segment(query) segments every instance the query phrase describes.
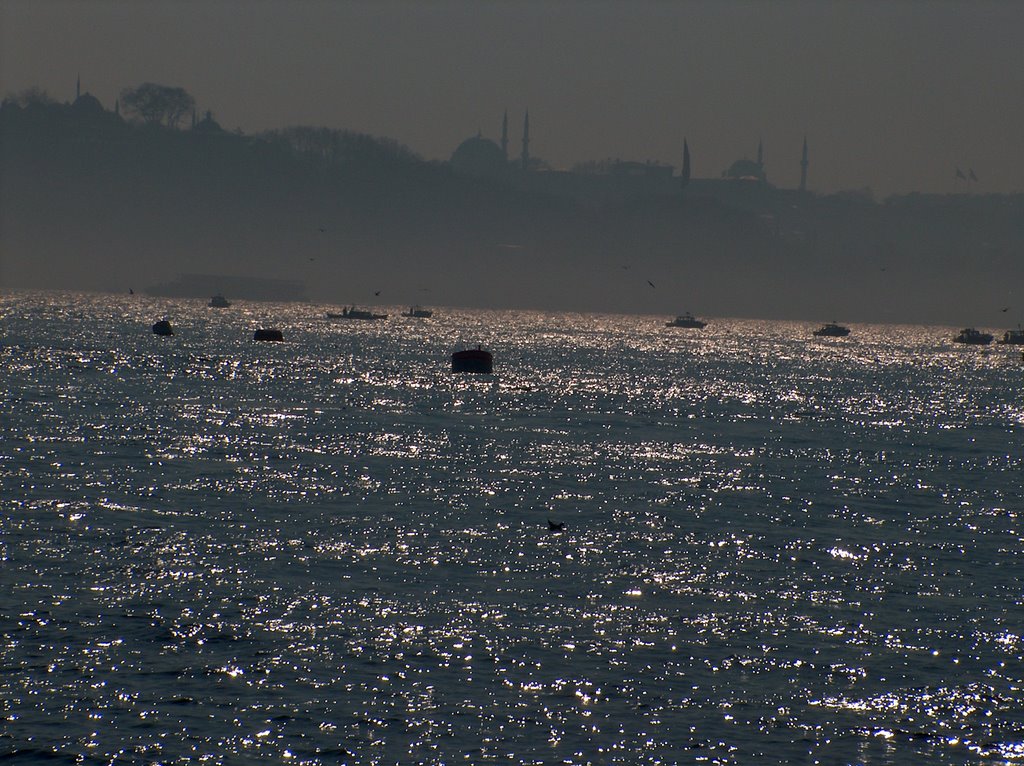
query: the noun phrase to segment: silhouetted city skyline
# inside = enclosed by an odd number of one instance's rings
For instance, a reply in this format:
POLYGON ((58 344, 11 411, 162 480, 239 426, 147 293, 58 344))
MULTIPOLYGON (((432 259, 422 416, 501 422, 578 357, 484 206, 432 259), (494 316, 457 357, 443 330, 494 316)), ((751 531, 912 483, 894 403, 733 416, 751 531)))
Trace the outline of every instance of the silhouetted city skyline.
POLYGON ((813 3, 619 4, 615 3, 410 5, 398 3, 301 5, 222 3, 187 8, 157 2, 130 6, 45 2, 4 4, 0 11, 0 94, 38 85, 58 100, 70 100, 69 83, 80 72, 85 88, 109 106, 126 83, 149 81, 176 85, 195 95, 200 112, 211 108, 222 125, 252 134, 293 124, 320 125, 393 138, 428 160, 447 160, 460 141, 478 130, 496 140, 495 116, 532 114, 529 154, 562 171, 600 157, 678 165, 684 136, 694 154, 693 177, 715 177, 762 138, 769 175, 778 186, 798 189, 803 136, 812 144, 809 188, 826 193, 870 187, 877 197, 914 191, 943 194, 974 170, 979 192, 1019 192, 1024 174, 1019 132, 1024 116, 1013 72, 1024 71, 1024 56, 1014 34, 1024 25, 1024 9, 1014 3, 813 3))

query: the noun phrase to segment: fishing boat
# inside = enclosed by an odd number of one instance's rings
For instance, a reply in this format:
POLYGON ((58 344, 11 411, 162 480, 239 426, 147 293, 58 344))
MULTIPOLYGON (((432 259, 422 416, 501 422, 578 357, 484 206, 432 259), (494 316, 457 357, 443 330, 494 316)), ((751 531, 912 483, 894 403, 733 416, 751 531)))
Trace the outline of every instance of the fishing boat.
POLYGON ((664 324, 668 327, 675 327, 701 329, 705 327, 707 323, 695 318, 688 311, 686 314, 678 316, 673 320, 664 324))
POLYGON ((977 345, 987 345, 993 341, 993 335, 981 332, 974 328, 964 328, 953 340, 958 343, 977 345))
POLYGON ((813 336, 826 337, 844 337, 850 334, 849 328, 839 325, 834 322, 829 322, 813 332, 813 336))
POLYGON ((221 294, 217 294, 212 296, 208 304, 209 307, 223 308, 230 307, 231 303, 221 294))
POLYGON ((353 307, 344 307, 342 312, 338 313, 327 312, 327 317, 331 319, 379 320, 387 319, 388 315, 375 313, 368 310, 360 309, 353 307))
POLYGON ((1024 345, 1024 331, 1019 324, 1017 330, 1010 330, 1006 331, 1001 339, 997 342, 1001 344, 1020 345, 1024 345))
POLYGON ((428 318, 432 317, 432 310, 426 309, 419 306, 411 306, 407 312, 403 312, 402 316, 412 318, 428 318))

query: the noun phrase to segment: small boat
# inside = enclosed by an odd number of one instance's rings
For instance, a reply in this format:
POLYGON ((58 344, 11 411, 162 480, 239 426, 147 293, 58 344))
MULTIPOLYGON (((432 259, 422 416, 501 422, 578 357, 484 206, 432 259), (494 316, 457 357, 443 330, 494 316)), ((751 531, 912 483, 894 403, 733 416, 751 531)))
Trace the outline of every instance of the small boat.
POLYGON ((419 306, 411 306, 408 312, 403 312, 402 317, 418 318, 428 318, 432 317, 432 310, 426 309, 419 306))
POLYGON ((993 335, 981 332, 973 328, 964 328, 954 339, 955 342, 960 343, 978 345, 987 345, 993 341, 993 335))
POLYGON ((1019 325, 1016 330, 1010 330, 1006 331, 1001 339, 997 342, 1001 344, 1020 345, 1024 345, 1024 330, 1019 325))
POLYGON ((834 322, 829 322, 813 332, 813 336, 826 337, 844 337, 849 335, 850 331, 847 327, 841 326, 834 322))
POLYGON ((369 320, 380 320, 387 319, 388 314, 378 314, 367 310, 359 309, 352 307, 344 307, 342 313, 336 313, 328 312, 327 317, 331 319, 346 319, 369 320))
POLYGON ((208 304, 209 307, 223 308, 230 307, 231 303, 221 294, 217 294, 212 296, 208 304))
POLYGON ((157 322, 152 326, 153 333, 160 336, 170 336, 174 334, 173 326, 171 324, 169 320, 165 319, 157 322))
POLYGON ((688 311, 686 314, 677 316, 674 320, 665 323, 665 326, 670 327, 692 328, 701 329, 705 327, 708 323, 695 318, 688 311))
POLYGON ((493 369, 493 358, 491 353, 483 349, 478 345, 476 349, 469 349, 455 352, 451 355, 452 373, 492 374, 493 369))
POLYGON ((281 331, 277 329, 265 328, 267 329, 257 329, 254 333, 254 341, 260 341, 283 342, 283 335, 281 331))

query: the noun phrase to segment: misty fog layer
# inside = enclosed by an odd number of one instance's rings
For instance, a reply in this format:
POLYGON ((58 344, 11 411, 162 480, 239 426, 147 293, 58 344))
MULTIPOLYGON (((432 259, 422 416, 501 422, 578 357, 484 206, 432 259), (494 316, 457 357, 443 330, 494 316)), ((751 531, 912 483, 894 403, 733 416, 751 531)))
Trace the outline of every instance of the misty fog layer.
POLYGON ((311 300, 334 304, 494 306, 579 311, 661 313, 823 320, 1014 325, 1024 317, 1018 286, 1024 274, 1024 195, 905 195, 878 202, 866 195, 820 195, 784 189, 750 178, 694 180, 687 185, 669 168, 639 169, 640 177, 510 169, 495 175, 463 173, 448 163, 426 162, 395 142, 343 131, 300 129, 250 136, 222 130, 210 117, 191 129, 131 124, 112 111, 80 99, 72 105, 7 99, 0 114, 0 285, 139 292, 173 281, 183 274, 216 274, 296 280, 311 300))

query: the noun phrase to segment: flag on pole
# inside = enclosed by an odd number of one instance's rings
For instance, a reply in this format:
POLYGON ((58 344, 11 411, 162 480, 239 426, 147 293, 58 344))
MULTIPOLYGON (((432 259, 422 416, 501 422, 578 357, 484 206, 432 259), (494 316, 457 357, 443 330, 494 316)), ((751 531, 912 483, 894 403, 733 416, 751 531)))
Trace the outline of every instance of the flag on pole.
POLYGON ((955 171, 955 178, 958 179, 962 180, 966 180, 966 177, 961 170, 960 170, 958 166, 955 171))
POLYGON ((976 182, 978 180, 973 170, 974 169, 969 169, 968 174, 969 180, 976 182))

